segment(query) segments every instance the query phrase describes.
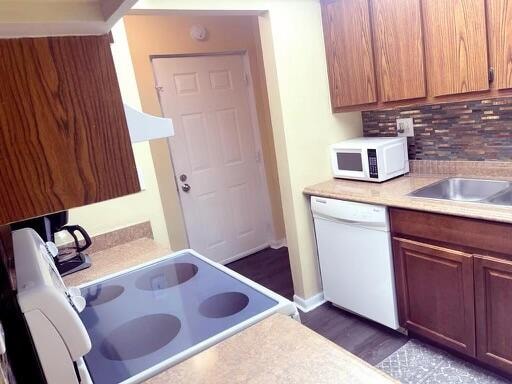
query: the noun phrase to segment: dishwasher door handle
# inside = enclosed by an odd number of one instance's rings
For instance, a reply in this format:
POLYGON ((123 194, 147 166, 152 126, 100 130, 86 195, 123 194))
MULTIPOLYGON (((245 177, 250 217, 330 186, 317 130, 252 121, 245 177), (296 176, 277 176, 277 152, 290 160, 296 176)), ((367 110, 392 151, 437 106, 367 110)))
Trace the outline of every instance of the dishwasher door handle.
POLYGON ((365 221, 345 219, 315 213, 313 217, 316 219, 327 220, 332 222, 336 222, 346 224, 363 227, 381 228, 385 229, 388 228, 387 223, 377 222, 365 221))

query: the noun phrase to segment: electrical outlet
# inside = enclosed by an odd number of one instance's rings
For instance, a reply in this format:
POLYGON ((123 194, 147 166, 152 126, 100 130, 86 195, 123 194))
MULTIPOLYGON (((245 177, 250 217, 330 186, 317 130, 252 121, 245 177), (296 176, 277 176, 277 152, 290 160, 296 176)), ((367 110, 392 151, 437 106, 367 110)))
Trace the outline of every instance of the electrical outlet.
POLYGON ((400 119, 396 119, 397 132, 397 136, 401 137, 404 136, 409 137, 413 137, 414 135, 414 127, 413 118, 398 118, 400 119))

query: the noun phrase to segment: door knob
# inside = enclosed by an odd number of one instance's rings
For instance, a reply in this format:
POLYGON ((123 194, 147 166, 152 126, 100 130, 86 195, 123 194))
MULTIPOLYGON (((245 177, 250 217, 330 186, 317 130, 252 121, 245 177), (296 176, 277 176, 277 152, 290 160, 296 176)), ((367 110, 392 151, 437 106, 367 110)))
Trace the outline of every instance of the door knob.
POLYGON ((191 186, 188 184, 186 183, 181 187, 183 191, 187 193, 191 190, 191 186))

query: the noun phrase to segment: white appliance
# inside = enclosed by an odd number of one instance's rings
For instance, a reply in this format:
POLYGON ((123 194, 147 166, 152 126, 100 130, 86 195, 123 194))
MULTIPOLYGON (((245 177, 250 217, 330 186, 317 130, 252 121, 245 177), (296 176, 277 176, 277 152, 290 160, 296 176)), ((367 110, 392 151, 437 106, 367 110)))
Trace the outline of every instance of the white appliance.
POLYGON ((68 289, 63 282, 52 259, 59 252, 53 243, 44 243, 37 233, 31 229, 21 229, 13 232, 13 242, 18 292, 17 296, 19 305, 28 325, 46 380, 50 384, 93 384, 84 363, 83 356, 91 350, 91 340, 78 314, 85 306, 85 302, 78 289, 68 289))
POLYGON ((53 243, 44 243, 33 229, 21 229, 13 232, 15 264, 18 284, 18 301, 27 322, 46 380, 50 384, 119 384, 140 383, 203 350, 275 313, 282 313, 299 320, 298 312, 294 304, 286 299, 219 264, 213 262, 191 250, 181 251, 97 280, 79 287, 66 287, 59 275, 52 258, 57 249, 53 243))
POLYGON ((385 207, 311 196, 311 207, 314 219, 321 275, 325 299, 342 308, 394 329, 399 329, 399 324, 396 300, 394 274, 388 213, 385 207))
POLYGON ((340 178, 380 182, 405 174, 409 172, 409 166, 407 142, 407 137, 363 137, 340 142, 331 146, 331 165, 334 178, 340 178))

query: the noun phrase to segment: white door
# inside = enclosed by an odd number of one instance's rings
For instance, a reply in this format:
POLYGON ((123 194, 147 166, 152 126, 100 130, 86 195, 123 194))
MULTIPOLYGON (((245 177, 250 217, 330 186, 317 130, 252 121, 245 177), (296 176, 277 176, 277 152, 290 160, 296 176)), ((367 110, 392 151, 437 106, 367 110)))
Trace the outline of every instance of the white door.
POLYGON ((260 250, 268 245, 267 225, 269 221, 259 169, 260 158, 256 147, 249 103, 249 88, 246 81, 242 55, 222 55, 152 59, 157 84, 160 88, 159 97, 164 116, 172 118, 176 135, 169 139, 174 167, 181 200, 190 247, 215 261, 224 263, 260 250))

